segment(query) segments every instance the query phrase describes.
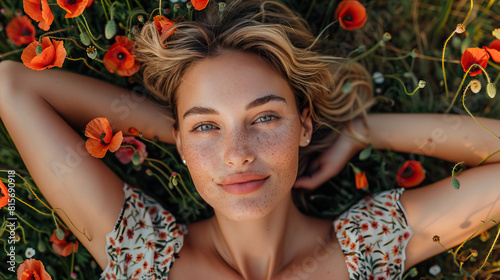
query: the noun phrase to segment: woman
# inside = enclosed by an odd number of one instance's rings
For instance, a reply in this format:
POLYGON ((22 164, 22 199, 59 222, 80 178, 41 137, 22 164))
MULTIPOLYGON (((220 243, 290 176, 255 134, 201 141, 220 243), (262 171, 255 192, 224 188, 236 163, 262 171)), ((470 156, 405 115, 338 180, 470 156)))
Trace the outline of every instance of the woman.
MULTIPOLYGON (((281 4, 249 0, 231 2, 221 17, 213 6, 201 21, 178 24, 170 37, 163 39, 152 24, 146 25, 136 40, 136 55, 143 65, 144 80, 150 91, 171 107, 170 112, 121 88, 74 74, 53 71, 33 72, 16 63, 0 62, 0 115, 38 186, 52 206, 64 209, 77 228, 84 229, 90 240, 78 232, 74 232, 104 270, 101 278, 118 279, 255 279, 400 279, 404 270, 442 250, 431 238, 438 234, 444 246, 451 247, 467 237, 487 218, 500 211, 499 192, 494 174, 500 169, 498 156, 491 157, 484 166, 473 168, 460 174, 461 191, 450 190, 450 178, 413 191, 392 190, 366 199, 332 222, 302 215, 293 204, 291 196, 292 186, 312 188, 334 176, 363 145, 349 137, 318 129, 320 125, 337 127, 345 132, 349 131, 377 147, 404 152, 419 153, 421 139, 433 147, 428 155, 472 165, 499 148, 498 141, 467 117, 439 115, 367 115, 366 124, 356 118, 369 104, 370 87, 364 71, 357 66, 339 71, 333 78, 326 66, 327 59, 310 49, 314 39, 297 17, 281 4), (83 141, 72 128, 81 129, 94 117, 108 117, 116 130, 124 130, 133 125, 147 137, 157 136, 160 140, 175 144, 191 175, 198 192, 214 209, 215 217, 188 225, 186 230, 156 202, 123 182, 100 161, 88 155, 83 149, 83 141), (323 152, 315 162, 316 173, 294 181, 311 163, 309 156, 319 151, 323 152), (339 84, 348 75, 353 86, 353 94, 342 94, 339 84), (369 258, 377 258, 378 263, 372 269, 369 258), (379 214, 373 210, 382 205, 387 209, 379 214)), ((488 128, 498 126, 500 121, 483 119, 488 128)))

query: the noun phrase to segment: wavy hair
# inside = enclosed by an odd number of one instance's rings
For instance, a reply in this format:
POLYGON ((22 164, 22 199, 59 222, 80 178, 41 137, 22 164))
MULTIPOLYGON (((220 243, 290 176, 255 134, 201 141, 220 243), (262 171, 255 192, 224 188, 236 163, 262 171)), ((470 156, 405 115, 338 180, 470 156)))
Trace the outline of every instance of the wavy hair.
POLYGON ((176 92, 186 71, 197 61, 222 54, 224 51, 233 50, 257 54, 268 62, 283 77, 288 81, 294 93, 299 112, 308 108, 312 118, 314 131, 310 144, 306 147, 300 149, 300 154, 298 175, 303 174, 308 168, 308 164, 311 160, 334 142, 338 136, 337 131, 344 127, 349 127, 349 121, 365 113, 366 109, 373 103, 371 79, 366 70, 359 64, 347 64, 340 58, 322 55, 318 52, 314 35, 309 31, 307 23, 284 5, 274 1, 250 0, 234 0, 229 3, 224 11, 220 12, 216 1, 212 1, 196 21, 179 22, 174 25, 175 31, 170 37, 163 39, 159 36, 156 26, 151 22, 147 23, 135 37, 135 55, 142 64, 142 71, 145 85, 155 98, 171 109, 177 129, 176 92), (351 90, 347 93, 342 91, 345 83, 350 83, 351 90))

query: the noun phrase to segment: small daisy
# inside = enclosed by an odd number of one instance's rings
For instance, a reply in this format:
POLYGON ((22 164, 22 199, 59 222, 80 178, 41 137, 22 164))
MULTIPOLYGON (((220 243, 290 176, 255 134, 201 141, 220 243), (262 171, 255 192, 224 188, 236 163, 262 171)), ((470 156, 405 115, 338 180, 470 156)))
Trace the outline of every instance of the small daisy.
POLYGON ((36 252, 33 248, 29 247, 28 249, 27 247, 25 254, 26 258, 28 258, 28 259, 33 257, 34 256, 36 252))

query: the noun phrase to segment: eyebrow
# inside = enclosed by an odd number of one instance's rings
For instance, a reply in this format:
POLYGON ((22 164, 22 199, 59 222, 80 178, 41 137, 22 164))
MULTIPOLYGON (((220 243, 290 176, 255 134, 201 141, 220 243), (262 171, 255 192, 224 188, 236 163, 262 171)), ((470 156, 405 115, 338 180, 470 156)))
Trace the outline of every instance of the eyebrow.
MULTIPOLYGON (((256 107, 266 104, 270 102, 282 102, 286 103, 286 99, 282 97, 272 94, 270 94, 256 99, 249 103, 245 106, 245 110, 249 110, 256 107)), ((190 115, 200 114, 203 115, 219 115, 220 113, 216 109, 205 107, 200 106, 196 106, 187 110, 183 115, 183 119, 190 115)))

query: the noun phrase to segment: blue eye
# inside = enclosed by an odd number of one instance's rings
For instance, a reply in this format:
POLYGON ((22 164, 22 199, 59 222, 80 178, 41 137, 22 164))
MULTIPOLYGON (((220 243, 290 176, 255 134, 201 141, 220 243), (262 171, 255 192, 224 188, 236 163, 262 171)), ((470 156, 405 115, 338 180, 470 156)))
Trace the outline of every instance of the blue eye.
POLYGON ((214 125, 210 124, 201 124, 197 126, 196 126, 191 130, 193 131, 207 131, 217 128, 214 125))
POLYGON ((257 123, 263 123, 271 121, 277 119, 278 119, 282 118, 278 115, 274 115, 270 114, 269 115, 265 115, 259 118, 254 122, 257 123))

